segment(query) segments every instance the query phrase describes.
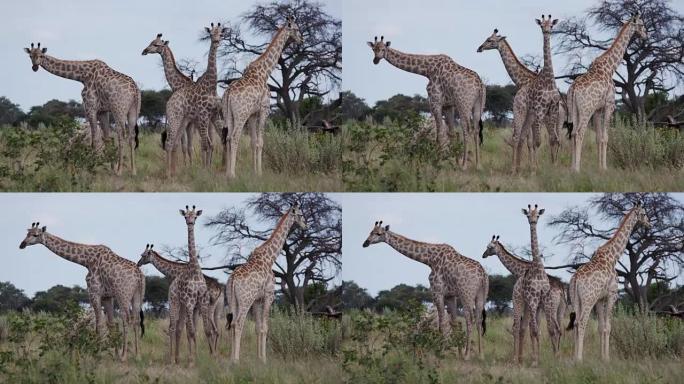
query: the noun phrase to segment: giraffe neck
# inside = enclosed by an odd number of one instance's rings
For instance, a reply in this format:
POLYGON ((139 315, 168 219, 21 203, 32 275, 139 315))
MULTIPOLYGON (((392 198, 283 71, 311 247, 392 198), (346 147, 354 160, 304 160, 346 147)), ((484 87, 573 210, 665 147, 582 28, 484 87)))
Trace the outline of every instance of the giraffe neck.
POLYGON ((608 259, 608 263, 614 267, 620 257, 624 251, 633 229, 637 221, 636 209, 633 209, 625 215, 615 233, 609 241, 600 248, 609 250, 605 255, 608 259))
MULTIPOLYGON (((634 28, 632 22, 627 22, 622 27, 610 48, 599 57, 600 61, 605 64, 605 69, 611 77, 621 62, 630 40, 634 32, 634 28)), ((590 68, 590 72, 593 66, 593 64, 590 68)))
POLYGON ((152 255, 151 262, 155 267, 158 270, 167 277, 174 278, 180 274, 187 269, 188 264, 176 262, 166 259, 159 254, 155 251, 152 251, 152 255))
POLYGON ((540 255, 539 251, 539 247, 537 233, 537 223, 530 223, 531 248, 532 258, 534 263, 539 264, 543 264, 540 255))
POLYGON ((69 261, 88 267, 93 263, 95 257, 97 257, 94 252, 87 252, 87 249, 98 247, 98 246, 79 244, 73 242, 67 241, 49 233, 45 233, 42 243, 51 251, 57 255, 69 261))
POLYGON ((216 94, 217 72, 216 63, 217 49, 220 42, 221 41, 215 42, 212 39, 208 56, 208 61, 206 70, 204 74, 197 80, 197 84, 198 84, 207 92, 216 94))
POLYGON ((385 59, 394 66, 405 71, 428 77, 431 73, 431 66, 429 60, 430 56, 404 53, 394 49, 386 48, 385 59))
POLYGON ((286 26, 282 26, 278 31, 267 48, 254 62, 250 64, 246 73, 249 72, 251 76, 255 76, 259 82, 265 83, 273 70, 281 56, 282 52, 289 37, 289 34, 286 26), (254 69, 253 71, 249 71, 249 69, 254 69))
POLYGON ((551 33, 543 33, 543 55, 544 65, 540 73, 541 76, 549 77, 553 78, 554 74, 552 60, 552 54, 551 50, 550 41, 551 33))
POLYGON ((531 82, 531 81, 538 75, 521 63, 506 40, 504 39, 502 44, 498 45, 498 50, 507 71, 513 82, 517 87, 521 87, 531 82))
POLYGON ((176 64, 174 56, 172 52, 171 48, 166 45, 162 49, 160 54, 162 58, 165 75, 167 81, 172 91, 177 90, 192 83, 192 80, 181 72, 178 68, 176 64))
POLYGON ((529 266, 529 262, 521 259, 507 251, 502 244, 498 243, 496 249, 497 255, 502 263, 513 275, 518 276, 522 276, 527 270, 529 266))
POLYGON ((267 265, 272 266, 275 262, 284 245, 290 230, 294 222, 294 218, 289 211, 281 217, 270 237, 262 246, 265 251, 264 255, 267 265))
POLYGON ((407 257, 424 264, 430 266, 432 261, 426 248, 428 244, 409 239, 390 231, 386 231, 385 242, 397 251, 407 257))
POLYGON ((81 82, 84 82, 88 75, 88 71, 86 67, 87 62, 77 61, 71 61, 61 60, 48 55, 44 55, 41 65, 45 70, 57 76, 81 82))
POLYGON ((197 268, 200 268, 196 247, 195 241, 194 230, 194 224, 187 224, 188 238, 188 246, 189 260, 189 264, 197 268))

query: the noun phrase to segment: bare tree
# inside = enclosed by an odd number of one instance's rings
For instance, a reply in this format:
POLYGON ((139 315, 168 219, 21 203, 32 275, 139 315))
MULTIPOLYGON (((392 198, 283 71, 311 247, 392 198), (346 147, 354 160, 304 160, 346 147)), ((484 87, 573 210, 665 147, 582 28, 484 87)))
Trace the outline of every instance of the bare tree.
POLYGON ((595 57, 608 49, 620 28, 633 12, 640 11, 648 34, 647 40, 633 39, 623 57, 623 63, 616 72, 614 82, 621 100, 628 111, 636 115, 640 122, 652 117, 645 114, 645 99, 654 92, 669 92, 681 84, 684 77, 684 17, 672 8, 669 0, 604 0, 587 10, 583 15, 561 22, 554 32, 559 42, 556 52, 570 55, 569 73, 561 77, 572 79, 585 72, 595 57), (602 31, 608 39, 601 39, 596 36, 602 31))
POLYGON ((286 241, 274 267, 274 274, 285 298, 299 310, 307 309, 303 293, 311 283, 326 283, 334 279, 341 269, 341 255, 342 235, 341 231, 342 213, 340 205, 321 193, 264 193, 246 201, 245 208, 229 208, 210 218, 205 225, 215 230, 216 234, 212 239, 213 244, 222 244, 228 247, 228 264, 235 265, 245 261, 254 247, 269 238, 277 221, 295 202, 299 202, 308 226, 306 230, 295 228, 286 241), (266 229, 258 229, 264 225, 266 229))
POLYGON ((625 194, 609 193, 589 199, 586 207, 573 207, 552 218, 549 225, 561 229, 560 233, 555 240, 572 246, 571 264, 564 267, 575 269, 591 258, 595 249, 610 239, 614 233, 625 212, 632 208, 637 201, 642 200, 652 226, 648 229, 640 227, 632 233, 626 247, 625 254, 619 260, 616 267, 618 277, 626 292, 638 305, 641 310, 649 309, 647 290, 652 283, 676 280, 684 266, 684 203, 664 193, 631 193, 625 194), (601 219, 597 225, 593 218, 597 216, 601 219))
POLYGON ((306 97, 325 97, 338 88, 341 81, 342 60, 341 21, 327 14, 320 3, 307 0, 296 1, 278 0, 264 5, 257 5, 241 17, 240 24, 233 24, 219 49, 219 56, 224 59, 228 71, 225 79, 220 81, 226 84, 242 73, 241 63, 247 62, 264 52, 274 34, 284 24, 286 16, 293 15, 305 41, 301 44, 288 44, 285 49, 268 84, 278 110, 296 127, 304 120, 300 114, 300 105, 306 97), (245 35, 241 30, 240 25, 246 25, 250 34, 266 38, 263 43, 252 43, 247 41, 245 35))

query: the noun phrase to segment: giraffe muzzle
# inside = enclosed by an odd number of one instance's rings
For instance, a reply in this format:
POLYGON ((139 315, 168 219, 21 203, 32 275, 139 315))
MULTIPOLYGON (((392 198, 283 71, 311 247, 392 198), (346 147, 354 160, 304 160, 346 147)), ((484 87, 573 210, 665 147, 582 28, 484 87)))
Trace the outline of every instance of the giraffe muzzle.
POLYGON ((148 54, 149 53, 147 49, 147 48, 143 50, 142 53, 143 56, 148 54))
POLYGON ((32 64, 32 70, 35 72, 37 72, 39 68, 39 66, 34 64, 33 66, 32 64))
POLYGON ((376 58, 373 59, 373 63, 376 65, 379 64, 380 60, 380 59, 376 57, 376 58))
POLYGON ((478 47, 477 52, 479 53, 483 52, 483 47, 482 45, 478 47))
POLYGON ((20 249, 22 249, 26 248, 26 244, 27 245, 25 241, 22 241, 19 246, 20 249))
POLYGON ((369 241, 367 240, 363 242, 362 247, 366 248, 367 247, 370 245, 369 241))

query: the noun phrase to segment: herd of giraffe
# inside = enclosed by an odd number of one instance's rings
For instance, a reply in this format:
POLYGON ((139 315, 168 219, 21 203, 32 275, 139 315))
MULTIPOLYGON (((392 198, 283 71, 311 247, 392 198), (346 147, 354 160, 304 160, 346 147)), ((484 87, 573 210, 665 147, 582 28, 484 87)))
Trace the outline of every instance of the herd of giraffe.
MULTIPOLYGON (((515 174, 520 168, 522 145, 526 140, 531 167, 534 171, 538 167, 537 151, 541 144, 541 125, 547 129, 552 163, 556 163, 561 145, 560 130, 565 126, 572 141, 572 155, 571 170, 580 172, 582 144, 589 122, 593 121, 597 139, 599 169, 607 169, 606 157, 609 125, 615 109, 615 92, 612 78, 619 65, 633 35, 646 39, 646 29, 639 13, 634 13, 631 18, 625 21, 609 49, 594 60, 586 73, 576 78, 569 88, 566 98, 562 97, 555 83, 550 40, 552 30, 558 21, 550 16, 535 20, 543 33, 543 66, 540 72, 532 71, 521 63, 506 40, 497 29, 478 47, 477 52, 495 49, 499 51, 504 65, 517 90, 513 106, 513 135, 509 144, 513 147, 512 170, 515 174)), ((486 95, 484 82, 476 72, 458 64, 446 54, 426 55, 405 53, 390 47, 390 42, 376 36, 373 42, 367 42, 374 54, 373 63, 377 64, 383 59, 399 69, 426 77, 429 81, 427 87, 428 100, 435 127, 438 145, 443 146, 448 142, 447 129, 450 135, 455 134, 455 114, 459 115, 463 133, 463 154, 459 164, 465 170, 468 166, 468 142, 472 141, 476 167, 480 167, 479 147, 483 140, 483 125, 481 117, 484 111, 486 95)))
MULTIPOLYGON (((197 130, 201 139, 202 165, 210 169, 213 155, 212 130, 220 137, 223 143, 223 164, 227 177, 235 177, 238 146, 244 127, 248 126, 250 131, 254 173, 260 176, 262 172, 263 133, 268 114, 270 93, 267 82, 279 59, 288 41, 303 42, 302 34, 293 18, 288 16, 285 22, 277 31, 265 51, 246 67, 241 78, 231 83, 220 99, 217 94, 217 76, 216 57, 219 44, 228 30, 219 23, 205 28, 211 40, 206 71, 195 81, 181 72, 176 63, 168 40, 162 40, 161 32, 143 51, 142 55, 156 53, 162 56, 164 72, 172 93, 166 105, 167 130, 162 134, 162 146, 166 154, 167 176, 172 177, 176 171, 177 150, 180 143, 185 160, 192 162, 193 150, 192 142, 193 132, 197 130)), ((128 140, 129 148, 130 172, 136 175, 135 150, 138 145, 138 121, 141 105, 141 92, 132 78, 113 69, 100 60, 75 61, 58 59, 46 54, 47 48, 32 44, 23 50, 30 55, 33 71, 37 71, 40 67, 57 76, 77 81, 83 84, 82 96, 86 119, 91 131, 91 147, 98 152, 102 147, 102 140, 110 137, 110 116, 113 120, 118 143, 118 159, 115 169, 116 175, 121 175, 124 167, 124 141, 128 140)))
MULTIPOLYGON (((567 330, 574 329, 574 358, 582 361, 584 336, 592 308, 596 308, 602 359, 608 360, 612 310, 617 298, 618 286, 615 266, 626 247, 628 239, 637 225, 651 227, 643 205, 639 202, 626 213, 612 237, 595 251, 590 261, 578 268, 568 285, 556 277, 547 275, 539 249, 537 223, 545 210, 531 205, 522 210, 529 223, 532 261, 521 258, 509 252, 499 240, 499 236, 493 236, 483 254, 483 258, 496 255, 516 279, 513 291, 513 361, 520 364, 523 359, 523 348, 526 330, 529 325, 532 348, 532 366, 538 365, 540 344, 538 315, 540 310, 544 312, 552 347, 555 357, 559 357, 562 331, 561 324, 568 307, 573 308, 567 330)), ((459 303, 465 320, 465 339, 464 358, 469 359, 471 351, 471 333, 474 322, 477 330, 479 356, 483 359, 482 338, 485 333, 486 312, 484 308, 488 293, 488 277, 482 265, 476 261, 461 254, 448 244, 432 244, 409 239, 390 230, 390 226, 377 221, 363 244, 364 249, 370 245, 384 242, 401 254, 426 265, 432 269, 429 276, 430 290, 437 315, 439 330, 446 336, 450 335, 451 327, 455 322, 459 303)))
POLYGON ((305 231, 308 224, 297 202, 285 211, 268 239, 254 249, 245 263, 238 266, 230 276, 225 286, 213 278, 202 273, 195 241, 194 227, 197 219, 203 213, 194 206, 179 210, 186 223, 189 261, 187 263, 168 260, 155 251, 153 244, 147 244, 137 264, 116 254, 108 246, 82 244, 64 240, 48 232, 46 227, 36 222, 32 224, 20 245, 20 249, 37 244, 42 244, 58 256, 87 268, 86 285, 98 335, 104 335, 102 316, 104 311, 108 328, 114 326, 115 304, 122 320, 123 342, 119 356, 123 362, 127 359, 129 327, 134 330, 134 353, 138 354, 140 337, 144 334, 144 317, 142 307, 145 290, 145 277, 139 267, 150 263, 171 281, 169 289, 169 356, 172 363, 179 363, 179 348, 183 325, 186 329, 190 364, 194 363, 196 352, 196 327, 198 316, 202 318, 204 331, 211 355, 217 355, 220 336, 219 317, 227 304, 227 327, 231 332, 232 347, 231 360, 239 361, 241 336, 248 312, 252 310, 256 324, 258 357, 265 362, 269 314, 275 292, 275 279, 272 268, 284 244, 294 225, 305 231))

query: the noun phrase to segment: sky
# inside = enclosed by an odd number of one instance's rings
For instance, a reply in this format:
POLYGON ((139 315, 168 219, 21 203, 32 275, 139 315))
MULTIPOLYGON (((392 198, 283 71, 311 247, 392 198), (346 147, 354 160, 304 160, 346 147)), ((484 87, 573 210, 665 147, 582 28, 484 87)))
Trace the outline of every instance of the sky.
MULTIPOLYGON (((61 59, 80 60, 100 59, 116 70, 131 76, 138 84, 141 89, 157 89, 168 88, 161 66, 161 58, 158 54, 142 56, 141 52, 155 37, 157 33, 163 33, 164 40, 169 40, 176 59, 189 58, 200 62, 198 69, 200 76, 205 67, 209 43, 199 41, 201 33, 211 22, 226 21, 237 22, 242 14, 251 9, 256 1, 203 0, 196 2, 173 0, 153 0, 139 1, 129 0, 107 1, 77 0, 60 1, 44 0, 24 0, 20 1, 3 2, 3 21, 0 25, 0 51, 4 52, 0 80, 0 96, 6 96, 25 111, 35 105, 41 105, 51 99, 80 101, 82 85, 77 82, 57 77, 41 69, 36 73, 32 72, 30 59, 23 49, 33 42, 48 48, 48 54, 61 59)), ((341 0, 318 0, 325 6, 325 10, 334 17, 342 18, 341 0)), ((253 42, 266 42, 267 37, 257 37, 253 42)))
MULTIPOLYGON (((366 42, 383 35, 392 43, 391 47, 407 53, 430 54, 442 53, 448 55, 458 63, 476 71, 486 84, 510 84, 510 80, 497 50, 490 50, 479 53, 475 51, 497 27, 519 57, 530 53, 542 57, 542 35, 539 27, 534 20, 544 13, 560 19, 581 15, 583 11, 599 2, 595 0, 553 1, 547 0, 522 0, 516 1, 494 0, 477 1, 457 0, 422 0, 418 1, 400 0, 344 0, 343 49, 344 77, 342 89, 351 91, 371 105, 398 93, 426 95, 427 78, 400 70, 383 60, 378 66, 372 64, 373 54, 366 42)), ((554 55, 553 62, 557 74, 567 66, 567 60, 564 56, 554 55)), ((673 8, 684 14, 684 1, 677 0, 670 3, 673 8)), ((567 85, 562 81, 557 81, 558 88, 565 92, 567 85)), ((611 38, 611 33, 596 35, 602 38, 611 38)))
MULTIPOLYGON (((205 221, 227 207, 240 206, 254 194, 240 193, 85 193, 79 194, 51 193, 44 194, 34 193, 17 194, 6 193, 0 195, 0 202, 7 220, 0 221, 0 252, 3 262, 0 272, 0 281, 9 281, 31 298, 36 291, 45 290, 57 284, 68 286, 79 285, 85 287, 86 268, 65 260, 54 254, 42 245, 32 245, 20 251, 19 246, 32 222, 39 221, 41 226, 46 225, 48 232, 67 240, 87 244, 101 244, 109 246, 118 255, 137 262, 147 243, 155 243, 155 249, 163 250, 164 246, 184 248, 187 244, 187 229, 184 219, 178 211, 188 205, 195 205, 204 211, 195 228, 195 236, 203 268, 224 265, 226 260, 226 247, 209 245, 215 230, 204 227, 205 221)), ((227 277, 221 270, 204 272, 225 283, 227 277)), ((145 265, 142 269, 146 275, 161 275, 152 265, 145 265)), ((266 229, 268 224, 257 222, 248 216, 249 223, 259 230, 266 229)), ((331 193, 329 197, 339 202, 339 196, 331 193)))
MULTIPOLYGON (((499 235, 501 241, 509 251, 522 250, 529 245, 530 237, 528 220, 520 211, 529 204, 537 204, 545 210, 538 223, 538 239, 546 266, 564 265, 570 257, 570 247, 555 244, 554 237, 559 234, 559 230, 546 226, 552 216, 560 214, 564 209, 579 205, 583 206, 592 195, 581 193, 376 193, 346 193, 342 197, 343 215, 343 267, 341 279, 347 281, 352 280, 374 296, 381 290, 389 289, 401 283, 412 285, 421 284, 428 287, 430 268, 402 255, 386 244, 378 243, 363 249, 362 244, 372 229, 375 221, 384 220, 383 225, 390 225, 390 230, 411 239, 433 243, 447 243, 454 247, 459 253, 480 262, 488 274, 510 275, 495 255, 483 260, 482 255, 493 235, 499 235)), ((571 275, 563 270, 548 271, 568 282, 571 275)), ((684 193, 672 194, 677 200, 684 201, 684 193)), ((587 250, 595 249, 598 245, 587 245, 587 250)), ((600 226, 607 229, 612 223, 600 226)))

